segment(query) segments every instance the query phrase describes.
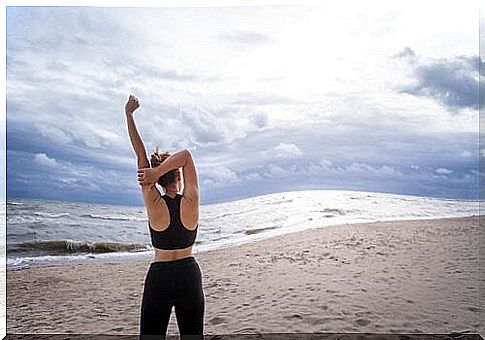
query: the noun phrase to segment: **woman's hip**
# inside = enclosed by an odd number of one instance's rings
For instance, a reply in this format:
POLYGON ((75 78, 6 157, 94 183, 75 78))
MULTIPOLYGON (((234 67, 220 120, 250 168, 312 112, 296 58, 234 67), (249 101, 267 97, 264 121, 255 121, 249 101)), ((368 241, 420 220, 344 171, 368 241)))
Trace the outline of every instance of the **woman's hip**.
POLYGON ((157 276, 174 279, 178 277, 194 276, 201 276, 202 274, 201 269, 198 262, 194 256, 191 256, 180 259, 171 261, 159 261, 151 262, 148 271, 147 276, 157 276))

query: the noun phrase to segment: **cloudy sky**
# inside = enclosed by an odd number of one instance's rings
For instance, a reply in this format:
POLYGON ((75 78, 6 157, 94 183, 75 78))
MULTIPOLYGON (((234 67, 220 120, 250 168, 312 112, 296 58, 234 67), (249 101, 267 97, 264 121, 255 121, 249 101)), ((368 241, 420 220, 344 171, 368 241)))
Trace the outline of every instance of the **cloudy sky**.
POLYGON ((478 95, 479 63, 478 12, 475 8, 457 7, 423 7, 358 9, 317 7, 262 7, 176 8, 7 7, 7 196, 131 204, 142 204, 141 196, 136 179, 136 164, 127 133, 123 107, 130 92, 140 97, 141 107, 134 115, 149 152, 156 146, 171 151, 187 148, 193 153, 198 169, 203 204, 282 191, 316 189, 346 189, 453 198, 478 198, 478 95))

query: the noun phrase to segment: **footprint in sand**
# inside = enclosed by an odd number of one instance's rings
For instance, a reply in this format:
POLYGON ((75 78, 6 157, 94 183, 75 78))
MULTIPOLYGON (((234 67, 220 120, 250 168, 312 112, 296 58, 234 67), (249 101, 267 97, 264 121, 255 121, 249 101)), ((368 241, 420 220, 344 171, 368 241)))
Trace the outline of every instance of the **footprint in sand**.
POLYGON ((355 319, 355 323, 356 323, 360 326, 366 326, 370 324, 372 322, 369 320, 364 318, 360 318, 356 320, 355 319))
POLYGON ((225 318, 219 317, 216 316, 209 320, 209 324, 210 323, 213 325, 217 325, 225 322, 226 321, 225 318))
POLYGON ((235 332, 236 334, 241 333, 254 333, 258 331, 256 328, 252 327, 245 327, 235 330, 235 332))
POLYGON ((124 329, 124 327, 115 327, 117 328, 112 328, 111 331, 116 331, 117 332, 125 330, 124 329))

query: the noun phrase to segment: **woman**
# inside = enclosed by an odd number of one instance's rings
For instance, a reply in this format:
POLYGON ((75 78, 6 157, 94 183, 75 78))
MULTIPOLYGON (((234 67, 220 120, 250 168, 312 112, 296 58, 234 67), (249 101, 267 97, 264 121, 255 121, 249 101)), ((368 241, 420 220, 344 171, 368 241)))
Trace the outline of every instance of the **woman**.
POLYGON ((141 310, 140 333, 142 339, 147 335, 161 335, 165 337, 173 305, 174 306, 180 334, 184 340, 188 334, 192 338, 202 338, 205 296, 202 287, 202 277, 199 265, 192 253, 192 248, 197 234, 199 209, 199 194, 197 172, 190 152, 185 149, 171 155, 167 152, 160 154, 157 149, 151 156, 151 168, 146 154, 144 145, 134 122, 133 113, 140 105, 138 99, 131 95, 125 107, 129 136, 137 157, 138 171, 138 180, 141 186, 148 217, 148 225, 155 254, 146 276, 141 310), (154 183, 162 185, 165 194, 161 195, 154 183), (181 189, 181 176, 184 182, 182 195, 179 193, 181 189), (182 177, 180 167, 184 173, 182 177))

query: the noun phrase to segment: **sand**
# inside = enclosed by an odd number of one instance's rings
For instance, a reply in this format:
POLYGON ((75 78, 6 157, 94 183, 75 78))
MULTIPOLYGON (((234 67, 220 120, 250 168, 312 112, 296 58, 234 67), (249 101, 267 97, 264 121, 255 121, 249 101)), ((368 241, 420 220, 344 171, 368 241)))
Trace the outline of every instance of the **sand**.
MULTIPOLYGON (((383 222, 334 226, 303 231, 231 248, 195 254, 203 273, 203 283, 206 297, 205 334, 304 332, 435 333, 466 332, 477 333, 478 326, 479 261, 478 257, 479 231, 478 216, 464 218, 383 222)), ((96 263, 11 270, 7 271, 7 333, 50 333, 137 334, 144 280, 150 260, 109 263, 96 263)), ((175 316, 172 312, 168 333, 178 334, 175 316)))

